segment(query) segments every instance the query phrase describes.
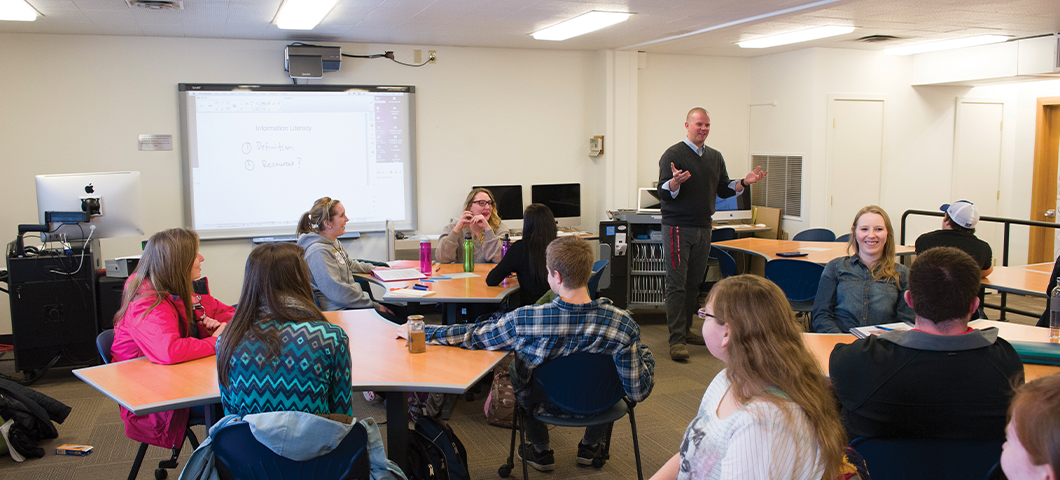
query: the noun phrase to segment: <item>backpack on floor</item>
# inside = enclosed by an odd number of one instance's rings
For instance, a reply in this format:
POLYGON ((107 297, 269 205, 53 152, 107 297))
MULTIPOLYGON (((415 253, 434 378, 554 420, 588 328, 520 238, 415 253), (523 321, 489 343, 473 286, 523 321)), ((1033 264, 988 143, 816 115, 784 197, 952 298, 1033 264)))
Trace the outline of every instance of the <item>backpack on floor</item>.
POLYGON ((500 361, 493 369, 494 378, 491 386, 490 393, 485 404, 485 412, 488 424, 512 429, 515 403, 515 395, 508 368, 513 358, 510 354, 500 361))
POLYGON ((415 423, 415 429, 409 431, 409 442, 407 452, 407 477, 412 480, 469 480, 466 450, 451 428, 444 422, 428 417, 420 416, 415 423))

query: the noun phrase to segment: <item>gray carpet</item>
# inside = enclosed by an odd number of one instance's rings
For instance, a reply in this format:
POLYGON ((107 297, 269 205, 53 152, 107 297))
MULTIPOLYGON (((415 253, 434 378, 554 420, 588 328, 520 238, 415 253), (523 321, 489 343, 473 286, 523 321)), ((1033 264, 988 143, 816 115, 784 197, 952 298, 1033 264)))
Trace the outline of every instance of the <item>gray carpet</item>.
MULTIPOLYGON (((56 369, 32 387, 65 403, 74 409, 67 421, 58 427, 60 437, 40 445, 48 452, 44 458, 17 463, 7 456, 0 458, 0 477, 9 480, 23 479, 126 478, 138 445, 125 437, 117 405, 77 378, 67 369, 56 369), (95 452, 85 457, 54 455, 54 447, 64 443, 91 444, 95 452)), ((656 385, 649 399, 635 408, 644 474, 647 478, 675 453, 686 426, 694 416, 704 390, 723 364, 711 356, 704 346, 690 346, 691 358, 688 363, 675 363, 668 358, 667 331, 663 316, 657 312, 635 312, 635 317, 641 325, 644 343, 651 347, 656 359, 656 385)), ((549 474, 531 470, 530 477, 543 478, 628 479, 637 478, 629 422, 625 419, 615 423, 610 460, 602 469, 576 466, 575 461, 576 447, 582 432, 573 429, 556 428, 551 431, 552 446, 556 453, 557 469, 549 474)), ((449 422, 468 450, 470 472, 473 479, 497 478, 497 469, 507 458, 510 430, 487 425, 483 413, 484 393, 470 402, 460 399, 449 422)), ((137 478, 152 479, 157 462, 168 457, 168 452, 152 446, 137 478)), ((382 404, 367 402, 357 395, 354 407, 354 416, 386 418, 382 404)), ((1040 312, 1044 307, 1044 299, 1010 296, 1009 305, 1040 312)), ((0 372, 11 375, 14 367, 9 354, 0 358, 0 372)), ((1033 324, 1037 318, 1010 316, 1009 321, 1033 324)), ((205 435, 204 427, 195 427, 195 431, 201 440, 205 435)), ((181 456, 181 467, 189 454, 190 446, 181 456)), ((987 311, 991 318, 997 318, 997 311, 987 311)), ((176 478, 179 472, 171 470, 169 478, 176 478)), ((385 439, 386 425, 381 429, 385 439)), ((522 478, 520 472, 512 477, 522 478)))

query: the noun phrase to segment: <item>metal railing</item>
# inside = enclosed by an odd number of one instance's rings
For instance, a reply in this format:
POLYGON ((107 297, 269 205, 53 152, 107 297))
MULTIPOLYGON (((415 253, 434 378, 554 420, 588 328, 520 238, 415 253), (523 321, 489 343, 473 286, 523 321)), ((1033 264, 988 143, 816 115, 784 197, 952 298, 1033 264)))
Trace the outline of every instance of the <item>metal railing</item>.
MULTIPOLYGON (((1060 228, 1060 224, 1055 223, 1018 219, 1001 217, 983 216, 979 220, 980 224, 984 222, 1001 223, 1003 227, 1002 266, 1008 266, 1009 256, 1009 244, 1012 225, 1022 225, 1032 227, 1042 227, 1056 229, 1060 228)), ((1032 317, 1039 317, 1041 312, 1035 313, 1013 308, 1007 306, 1007 292, 1000 291, 1001 297, 1000 305, 987 304, 983 298, 983 293, 980 294, 982 306, 1000 310, 1000 320, 1005 321, 1006 311, 1032 317)), ((907 218, 911 215, 918 215, 940 217, 944 217, 946 213, 936 210, 906 210, 902 215, 900 225, 900 235, 899 244, 906 245, 906 228, 907 218)))

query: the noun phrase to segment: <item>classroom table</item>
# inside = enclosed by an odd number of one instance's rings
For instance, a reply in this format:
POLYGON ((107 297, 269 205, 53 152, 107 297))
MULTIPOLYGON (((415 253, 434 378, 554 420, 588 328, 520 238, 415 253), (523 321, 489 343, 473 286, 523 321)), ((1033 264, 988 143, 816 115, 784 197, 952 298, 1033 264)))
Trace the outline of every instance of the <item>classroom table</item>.
POLYGON ((995 289, 1004 292, 1044 298, 1048 296, 1045 291, 1049 282, 1053 263, 1044 263, 1020 266, 996 266, 988 277, 984 278, 981 282, 984 287, 995 289))
MULTIPOLYGON (((440 279, 432 281, 415 280, 392 282, 384 282, 369 274, 357 274, 384 288, 385 293, 382 298, 383 302, 416 304, 429 303, 437 303, 446 305, 445 322, 454 324, 457 319, 462 319, 459 314, 460 308, 472 304, 500 304, 519 289, 518 281, 515 276, 504 279, 499 285, 493 287, 486 285, 486 276, 497 264, 480 263, 475 265, 474 273, 477 277, 458 279, 440 279), (393 293, 393 289, 397 289, 410 287, 417 283, 427 285, 434 294, 428 297, 410 297, 393 293)), ((431 277, 444 277, 448 274, 463 273, 463 264, 435 264, 431 277)), ((419 262, 411 260, 397 260, 389 263, 396 268, 419 268, 419 262)))
MULTIPOLYGON (((998 327, 999 331, 999 337, 1012 341, 1037 342, 1049 342, 1049 330, 1045 328, 1011 323, 986 320, 975 320, 968 324, 974 328, 998 327)), ((838 344, 850 344, 858 338, 851 334, 803 333, 803 340, 820 365, 825 375, 829 373, 829 359, 834 346, 838 344)), ((1043 377, 1060 373, 1060 366, 1033 364, 1024 364, 1025 378, 1027 382, 1043 377)))
MULTIPOLYGON (((502 351, 476 351, 459 348, 428 345, 426 354, 409 354, 403 340, 396 338, 396 325, 380 317, 373 309, 324 312, 326 318, 346 331, 350 341, 351 375, 353 391, 362 391, 463 393, 490 372, 508 352, 502 351)), ((215 355, 174 365, 155 365, 145 358, 74 370, 75 375, 135 414, 139 415, 220 402, 215 355)), ((404 467, 406 458, 408 405, 403 394, 386 403, 388 457, 404 467)))
MULTIPOLYGON (((834 259, 851 255, 847 251, 847 242, 820 242, 780 240, 752 237, 748 237, 712 243, 722 249, 746 253, 762 257, 767 261, 780 258, 776 253, 799 251, 808 254, 805 256, 791 258, 825 264, 834 259)), ((896 245, 896 255, 900 257, 915 254, 915 249, 910 246, 896 245)))

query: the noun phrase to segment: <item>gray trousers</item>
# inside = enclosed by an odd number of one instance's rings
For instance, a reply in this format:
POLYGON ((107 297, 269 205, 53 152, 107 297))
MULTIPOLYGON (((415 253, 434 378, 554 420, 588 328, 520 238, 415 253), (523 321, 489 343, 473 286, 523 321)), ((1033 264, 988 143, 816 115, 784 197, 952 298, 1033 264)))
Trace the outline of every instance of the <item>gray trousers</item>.
POLYGON ((663 225, 663 240, 664 260, 666 264, 665 292, 666 314, 669 332, 669 345, 686 344, 685 337, 692 325, 692 317, 698 309, 699 286, 704 278, 710 249, 711 227, 676 227, 663 225))

